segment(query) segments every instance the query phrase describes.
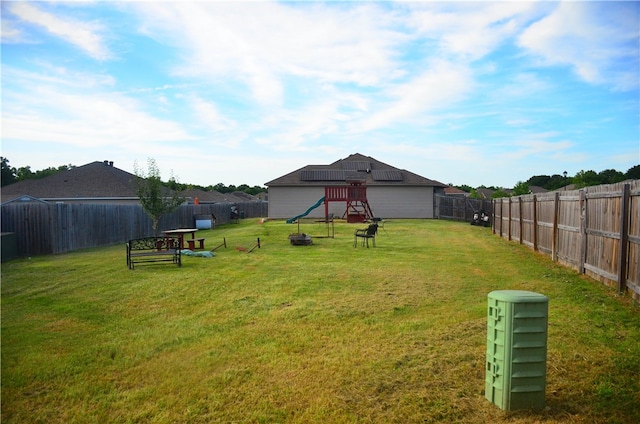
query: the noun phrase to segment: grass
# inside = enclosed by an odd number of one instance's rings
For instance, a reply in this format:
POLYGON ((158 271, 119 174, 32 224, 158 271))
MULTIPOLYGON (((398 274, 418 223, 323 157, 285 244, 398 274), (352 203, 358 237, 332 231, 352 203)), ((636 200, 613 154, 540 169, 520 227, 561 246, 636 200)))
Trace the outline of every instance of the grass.
MULTIPOLYGON (((2 267, 2 423, 177 423, 233 422, 350 423, 422 423, 445 422, 476 423, 625 423, 640 422, 640 310, 626 298, 616 296, 610 289, 553 263, 541 255, 492 235, 490 230, 459 223, 433 220, 396 220, 387 223, 374 248, 353 247, 354 224, 336 223, 336 238, 314 238, 314 246, 290 246, 287 236, 298 228, 279 221, 242 220, 240 224, 200 232, 210 249, 226 237, 229 248, 217 250, 214 258, 183 257, 183 267, 166 264, 139 265, 133 272, 126 268, 124 245, 87 250, 63 255, 27 258, 4 263, 2 267), (484 398, 487 293, 500 289, 520 289, 543 293, 550 298, 548 340, 546 406, 542 411, 501 411, 484 398), (235 248, 251 249, 259 236, 263 246, 249 254, 235 248)), ((318 235, 327 234, 323 224, 301 223, 301 231, 318 235)))

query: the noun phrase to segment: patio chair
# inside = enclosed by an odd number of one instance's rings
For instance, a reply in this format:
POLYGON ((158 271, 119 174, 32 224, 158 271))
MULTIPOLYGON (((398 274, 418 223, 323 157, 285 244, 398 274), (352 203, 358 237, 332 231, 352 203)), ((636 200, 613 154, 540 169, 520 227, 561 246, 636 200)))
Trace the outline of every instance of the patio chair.
POLYGON ((372 222, 378 224, 378 230, 381 229, 386 233, 386 229, 384 227, 385 222, 383 218, 379 217, 373 217, 372 220, 372 222))
POLYGON ((354 247, 357 247, 358 238, 362 238, 362 245, 364 246, 366 242, 366 247, 369 248, 369 239, 371 239, 375 248, 375 237, 377 233, 378 225, 377 223, 372 223, 367 228, 363 229, 358 229, 354 234, 354 247))

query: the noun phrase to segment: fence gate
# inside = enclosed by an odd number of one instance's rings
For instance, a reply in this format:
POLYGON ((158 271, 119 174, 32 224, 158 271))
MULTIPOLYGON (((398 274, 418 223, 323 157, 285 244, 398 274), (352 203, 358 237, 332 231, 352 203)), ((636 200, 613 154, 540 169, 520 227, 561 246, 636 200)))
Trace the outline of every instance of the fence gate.
POLYGON ((492 212, 492 204, 491 200, 485 199, 472 199, 465 196, 458 196, 436 195, 436 218, 443 219, 448 219, 471 222, 475 213, 483 210, 491 216, 492 212))

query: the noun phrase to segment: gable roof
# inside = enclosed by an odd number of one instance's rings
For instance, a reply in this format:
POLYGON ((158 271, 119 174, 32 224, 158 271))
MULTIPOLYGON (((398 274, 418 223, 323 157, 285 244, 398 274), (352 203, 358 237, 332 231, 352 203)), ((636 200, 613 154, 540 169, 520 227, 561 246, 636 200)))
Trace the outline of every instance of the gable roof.
POLYGON ((530 193, 536 194, 541 193, 545 193, 549 191, 549 190, 539 186, 529 186, 530 193))
POLYGON ((452 186, 447 186, 449 187, 445 187, 444 191, 446 195, 459 196, 468 196, 471 194, 470 193, 452 186))
POLYGON ((136 189, 135 175, 119 169, 113 166, 113 162, 104 161, 104 162, 97 161, 88 164, 57 173, 47 177, 39 179, 26 180, 2 187, 2 199, 4 200, 26 195, 45 200, 72 199, 137 198, 136 189))
POLYGON ((343 184, 349 181, 358 181, 364 183, 368 186, 423 186, 446 187, 446 185, 437 181, 426 178, 406 170, 399 169, 368 156, 357 153, 328 165, 308 165, 264 184, 268 186, 314 186, 337 185, 343 184))
POLYGON ((215 190, 209 191, 198 189, 191 189, 180 192, 180 195, 186 198, 190 198, 192 202, 197 197, 200 203, 239 203, 256 200, 256 198, 246 193, 237 191, 232 193, 221 193, 215 190))
POLYGON ((491 199, 494 192, 495 191, 487 188, 477 188, 476 191, 479 197, 485 199, 491 199))
POLYGON ((8 200, 4 200, 3 199, 2 204, 13 203, 44 203, 46 204, 47 202, 35 197, 27 195, 21 195, 23 196, 19 196, 9 199, 10 196, 6 196, 8 200))

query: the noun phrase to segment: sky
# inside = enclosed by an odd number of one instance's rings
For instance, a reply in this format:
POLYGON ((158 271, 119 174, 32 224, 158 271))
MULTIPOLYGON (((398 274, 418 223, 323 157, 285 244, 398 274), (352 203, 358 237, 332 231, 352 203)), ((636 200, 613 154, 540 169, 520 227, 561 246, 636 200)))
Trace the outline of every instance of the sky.
POLYGON ((154 159, 163 179, 204 186, 219 184, 258 186, 310 164, 329 164, 357 153, 446 184, 510 187, 533 176, 613 169, 623 172, 640 163, 640 2, 457 2, 389 2, 145 1, 2 2, 1 87, 1 153, 13 168, 30 166, 32 171, 69 164, 78 166, 105 159, 127 172, 146 171, 148 159, 154 159))

